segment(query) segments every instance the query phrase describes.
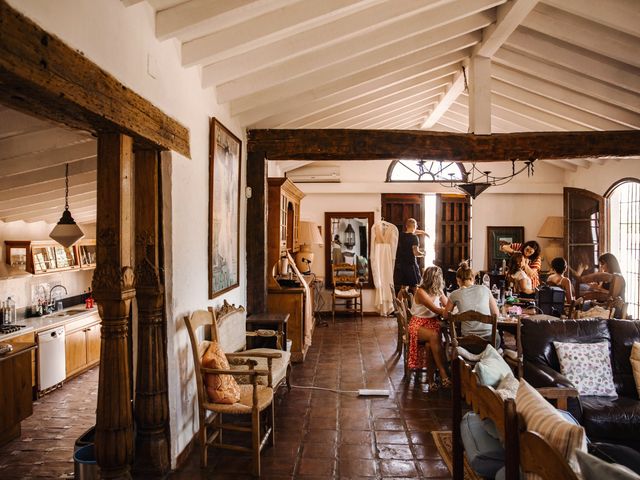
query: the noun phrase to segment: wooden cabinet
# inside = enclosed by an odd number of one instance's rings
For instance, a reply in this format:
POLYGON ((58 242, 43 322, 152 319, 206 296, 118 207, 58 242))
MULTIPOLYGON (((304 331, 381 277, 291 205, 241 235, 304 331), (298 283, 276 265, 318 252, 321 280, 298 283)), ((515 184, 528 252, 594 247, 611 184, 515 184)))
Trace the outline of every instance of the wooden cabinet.
POLYGON ((97 312, 91 315, 69 323, 65 327, 65 345, 66 379, 83 372, 97 364, 100 358, 100 343, 101 339, 100 332, 100 318, 97 312))
POLYGON ((292 362, 302 362, 308 350, 310 343, 305 341, 305 330, 306 322, 313 322, 313 317, 307 318, 306 311, 306 303, 307 299, 304 288, 268 288, 267 304, 268 312, 273 313, 286 313, 290 315, 287 324, 287 339, 292 340, 291 353, 292 362))
POLYGON ((268 271, 278 260, 284 251, 295 252, 299 251, 298 231, 300 219, 300 201, 304 196, 303 192, 290 180, 284 177, 270 177, 268 181, 268 216, 267 227, 268 249, 267 253, 268 271))
MULTIPOLYGON (((10 343, 22 343, 26 344, 35 343, 35 332, 30 332, 25 334, 15 337, 10 340, 10 343)), ((32 387, 36 387, 36 351, 35 349, 31 351, 31 383, 32 387)))
POLYGON ((34 274, 40 274, 80 268, 76 247, 74 246, 66 248, 53 241, 5 241, 6 251, 5 262, 10 265, 34 274))
POLYGON ((20 343, 16 337, 9 342, 14 346, 13 352, 1 357, 0 360, 0 446, 20 436, 21 430, 20 422, 32 414, 32 388, 29 376, 29 370, 33 371, 31 355, 35 346, 34 342, 20 343))

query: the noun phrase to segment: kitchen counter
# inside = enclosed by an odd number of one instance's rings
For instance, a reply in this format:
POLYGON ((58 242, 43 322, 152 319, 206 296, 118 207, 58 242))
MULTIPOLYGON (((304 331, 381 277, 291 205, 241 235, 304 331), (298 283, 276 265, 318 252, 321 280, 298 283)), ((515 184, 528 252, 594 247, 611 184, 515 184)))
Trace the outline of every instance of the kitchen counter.
POLYGON ((37 333, 44 330, 64 325, 72 321, 75 321, 97 312, 97 306, 87 310, 83 304, 79 304, 41 317, 18 318, 17 324, 27 326, 18 331, 3 335, 0 335, 0 341, 5 342, 29 332, 33 332, 37 333))

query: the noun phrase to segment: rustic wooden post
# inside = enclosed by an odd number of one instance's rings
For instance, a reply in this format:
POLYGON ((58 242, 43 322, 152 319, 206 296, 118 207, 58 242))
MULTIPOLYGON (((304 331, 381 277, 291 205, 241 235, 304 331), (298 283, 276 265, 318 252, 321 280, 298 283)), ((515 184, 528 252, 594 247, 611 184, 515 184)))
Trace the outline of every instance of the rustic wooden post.
POLYGON ((160 253, 161 241, 159 233, 160 206, 159 167, 159 152, 152 150, 135 151, 135 233, 136 265, 135 269, 137 306, 138 310, 138 338, 136 380, 134 410, 136 429, 134 471, 136 473, 160 476, 170 470, 168 432, 168 398, 166 348, 166 331, 163 313, 164 305, 164 283, 160 253))
POLYGON ((267 264, 267 219, 268 215, 267 206, 267 161, 263 152, 249 152, 247 160, 247 187, 251 187, 252 193, 247 205, 247 221, 246 238, 247 260, 247 313, 254 313, 265 312, 267 303, 267 278, 268 270, 271 266, 267 264))
POLYGON ((96 426, 96 455, 102 478, 130 478, 129 468, 133 458, 133 423, 131 403, 131 378, 129 361, 128 326, 131 302, 135 294, 134 285, 134 273, 131 267, 132 259, 132 138, 124 135, 112 133, 102 133, 98 135, 97 190, 97 263, 93 278, 93 289, 102 322, 100 366, 96 426))

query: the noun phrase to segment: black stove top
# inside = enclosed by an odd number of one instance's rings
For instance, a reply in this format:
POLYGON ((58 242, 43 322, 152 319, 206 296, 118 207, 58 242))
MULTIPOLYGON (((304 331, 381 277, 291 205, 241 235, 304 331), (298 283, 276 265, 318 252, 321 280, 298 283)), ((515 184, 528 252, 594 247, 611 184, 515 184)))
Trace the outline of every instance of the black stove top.
POLYGON ((9 325, 0 325, 0 334, 7 334, 16 332, 27 326, 23 325, 20 325, 13 324, 9 325))

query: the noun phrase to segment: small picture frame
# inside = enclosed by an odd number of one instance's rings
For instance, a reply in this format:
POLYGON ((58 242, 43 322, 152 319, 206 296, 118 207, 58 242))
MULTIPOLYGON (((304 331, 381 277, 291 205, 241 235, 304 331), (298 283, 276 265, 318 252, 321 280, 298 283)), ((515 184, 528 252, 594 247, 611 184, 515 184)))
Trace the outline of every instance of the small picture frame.
POLYGON ((520 243, 524 242, 524 226, 487 226, 487 249, 488 249, 486 270, 490 271, 494 270, 496 266, 500 267, 503 259, 507 260, 510 254, 500 251, 500 247, 501 243, 520 243))

